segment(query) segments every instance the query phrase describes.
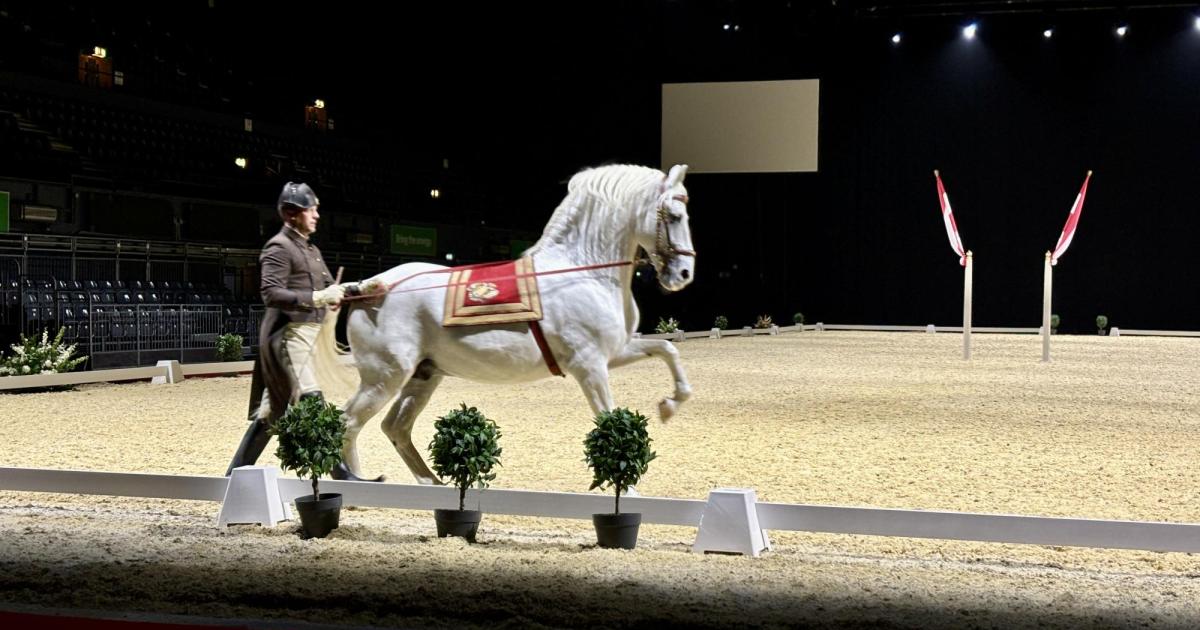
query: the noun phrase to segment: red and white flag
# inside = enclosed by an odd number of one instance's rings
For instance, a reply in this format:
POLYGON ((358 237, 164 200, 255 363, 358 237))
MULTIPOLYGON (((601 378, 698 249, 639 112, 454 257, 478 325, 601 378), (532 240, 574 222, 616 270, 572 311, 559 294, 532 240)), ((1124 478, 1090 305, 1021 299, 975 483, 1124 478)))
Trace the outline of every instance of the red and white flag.
POLYGON ((938 197, 947 234, 952 248, 959 257, 961 266, 966 266, 966 255, 952 212, 952 208, 942 182, 939 172, 935 169, 934 173, 937 180, 937 187, 938 197))
POLYGON ((1065 252, 1073 240, 1085 198, 1092 171, 1088 171, 1087 175, 1079 193, 1076 198, 1065 225, 1051 256, 1051 264, 1056 265, 1058 260, 1065 252))

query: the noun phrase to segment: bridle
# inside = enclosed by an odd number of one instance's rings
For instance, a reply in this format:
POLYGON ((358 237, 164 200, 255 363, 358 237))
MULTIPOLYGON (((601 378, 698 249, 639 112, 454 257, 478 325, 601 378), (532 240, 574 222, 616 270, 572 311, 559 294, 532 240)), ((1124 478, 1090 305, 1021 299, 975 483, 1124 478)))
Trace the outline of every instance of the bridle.
POLYGON ((657 257, 660 268, 675 259, 682 256, 690 256, 695 258, 696 254, 694 250, 678 247, 671 242, 668 226, 670 219, 670 213, 667 202, 671 200, 680 201, 687 205, 688 199, 687 195, 675 195, 668 198, 664 198, 657 211, 657 216, 655 246, 655 251, 649 254, 652 261, 657 257))

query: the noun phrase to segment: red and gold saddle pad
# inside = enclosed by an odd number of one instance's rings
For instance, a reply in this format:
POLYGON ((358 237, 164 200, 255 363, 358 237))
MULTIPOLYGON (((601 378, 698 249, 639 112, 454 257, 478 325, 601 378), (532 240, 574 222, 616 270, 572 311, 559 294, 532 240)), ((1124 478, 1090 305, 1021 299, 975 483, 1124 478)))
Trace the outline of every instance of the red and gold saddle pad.
POLYGON ((443 326, 464 326, 535 321, 542 319, 542 312, 532 258, 525 257, 518 260, 456 268, 451 271, 446 297, 443 319, 443 326))

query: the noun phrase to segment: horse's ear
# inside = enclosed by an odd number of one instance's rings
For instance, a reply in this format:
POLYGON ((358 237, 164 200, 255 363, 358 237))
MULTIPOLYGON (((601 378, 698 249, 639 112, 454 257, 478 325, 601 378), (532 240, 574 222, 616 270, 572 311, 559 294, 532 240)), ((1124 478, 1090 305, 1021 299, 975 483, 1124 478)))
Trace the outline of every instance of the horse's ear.
POLYGON ((682 183, 688 169, 688 165, 676 165, 671 168, 666 180, 665 188, 670 189, 682 183))

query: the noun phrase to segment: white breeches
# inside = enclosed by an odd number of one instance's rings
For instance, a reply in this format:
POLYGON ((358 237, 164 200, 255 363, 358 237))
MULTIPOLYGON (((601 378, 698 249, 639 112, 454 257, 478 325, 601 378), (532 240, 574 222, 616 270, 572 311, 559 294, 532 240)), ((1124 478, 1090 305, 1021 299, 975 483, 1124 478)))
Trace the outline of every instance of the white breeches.
MULTIPOLYGON (((295 378, 298 388, 293 394, 293 400, 303 394, 321 390, 315 375, 313 352, 322 324, 318 322, 287 323, 283 332, 283 355, 280 359, 295 378)), ((270 414, 270 396, 263 395, 258 414, 260 418, 268 418, 270 414)))

